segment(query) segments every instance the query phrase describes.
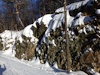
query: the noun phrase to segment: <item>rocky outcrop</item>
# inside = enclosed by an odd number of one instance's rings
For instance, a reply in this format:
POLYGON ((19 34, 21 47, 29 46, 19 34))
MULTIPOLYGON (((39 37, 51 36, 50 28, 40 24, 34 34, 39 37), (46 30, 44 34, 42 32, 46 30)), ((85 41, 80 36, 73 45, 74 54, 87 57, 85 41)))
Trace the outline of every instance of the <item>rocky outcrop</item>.
MULTIPOLYGON (((100 10, 100 4, 96 2, 92 2, 92 0, 84 0, 86 1, 81 1, 81 2, 69 5, 67 11, 68 26, 69 34, 69 47, 71 55, 71 61, 70 59, 71 65, 71 67, 73 71, 80 70, 82 70, 88 73, 87 70, 91 68, 95 70, 96 71, 100 72, 100 50, 100 15, 98 10, 100 10), (72 7, 75 6, 77 7, 72 7)), ((53 66, 56 62, 58 66, 58 68, 66 70, 67 68, 67 62, 66 47, 65 32, 64 15, 63 10, 57 10, 55 14, 49 15, 50 20, 48 22, 48 17, 45 16, 45 20, 44 18, 39 18, 36 22, 35 20, 34 24, 27 27, 22 31, 22 33, 25 32, 25 33, 20 35, 17 39, 17 36, 13 44, 15 47, 16 57, 20 59, 30 60, 34 57, 38 57, 40 59, 40 63, 44 64, 47 62, 51 65, 53 66), (19 40, 20 36, 22 39, 23 40, 19 40), (46 19, 47 23, 44 23, 46 19), (39 40, 35 42, 36 41, 34 40, 39 40), (27 33, 28 35, 25 34, 27 33), (33 39, 34 41, 32 41, 33 39)), ((0 44, 1 46, 2 48, 2 44, 0 44)), ((11 43, 10 41, 9 43, 11 43)))

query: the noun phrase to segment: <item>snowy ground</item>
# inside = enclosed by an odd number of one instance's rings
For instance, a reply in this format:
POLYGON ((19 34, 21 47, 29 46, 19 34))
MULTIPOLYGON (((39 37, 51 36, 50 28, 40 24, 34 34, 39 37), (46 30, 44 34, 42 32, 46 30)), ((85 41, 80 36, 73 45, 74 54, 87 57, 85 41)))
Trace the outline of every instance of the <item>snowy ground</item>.
POLYGON ((73 73, 68 74, 67 71, 60 70, 53 68, 52 68, 48 65, 45 64, 45 65, 38 64, 40 63, 36 61, 37 62, 32 61, 30 62, 18 60, 18 59, 13 57, 9 57, 5 55, 3 55, 0 51, 0 75, 86 75, 88 74, 84 74, 86 73, 80 71, 76 72, 71 72, 73 73))

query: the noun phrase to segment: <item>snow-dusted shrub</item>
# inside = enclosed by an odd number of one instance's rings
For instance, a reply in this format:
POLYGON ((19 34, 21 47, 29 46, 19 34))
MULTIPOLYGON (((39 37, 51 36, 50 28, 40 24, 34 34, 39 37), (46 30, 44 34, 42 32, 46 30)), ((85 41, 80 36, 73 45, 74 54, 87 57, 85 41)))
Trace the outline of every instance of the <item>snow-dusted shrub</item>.
POLYGON ((22 34, 23 42, 22 40, 21 44, 19 40, 16 40, 15 47, 16 45, 16 50, 15 48, 16 53, 15 57, 16 57, 20 59, 30 60, 31 59, 35 56, 35 52, 36 44, 33 44, 30 40, 30 38, 23 35, 22 34))
POLYGON ((36 29, 33 25, 32 28, 30 29, 32 29, 34 34, 33 35, 37 38, 41 39, 43 36, 47 28, 45 24, 42 22, 40 26, 38 22, 36 22, 36 29))
MULTIPOLYGON (((93 62, 95 61, 92 59, 100 60, 97 58, 99 57, 95 55, 90 53, 85 54, 86 51, 87 53, 87 49, 91 48, 94 52, 99 50, 100 48, 99 34, 99 30, 95 28, 95 26, 90 23, 91 24, 86 25, 82 25, 84 26, 78 29, 77 30, 77 26, 72 29, 70 29, 70 32, 74 32, 74 34, 74 35, 69 34, 70 38, 69 39, 69 48, 71 52, 72 62, 71 60, 72 64, 72 70, 83 70, 84 72, 84 67, 85 69, 86 67, 85 72, 90 68, 92 68, 99 72, 99 71, 97 66, 93 66, 92 63, 92 62, 97 65, 98 64, 100 63, 97 61, 93 62), (82 29, 86 28, 84 29, 86 29, 86 33, 82 32, 79 31, 82 29), (88 27, 89 25, 89 28, 92 28, 92 30, 89 30, 88 27), (75 32, 76 30, 77 32, 76 34, 75 32)), ((63 69, 67 69, 67 62, 66 58, 67 60, 66 53, 66 47, 65 32, 64 24, 62 24, 62 25, 54 30, 51 30, 50 32, 50 36, 46 37, 45 43, 43 40, 39 47, 40 51, 40 55, 39 56, 42 61, 41 63, 45 63, 46 61, 50 62, 48 63, 53 66, 55 62, 57 62, 58 68, 63 69)), ((99 25, 94 24, 97 26, 99 25)))

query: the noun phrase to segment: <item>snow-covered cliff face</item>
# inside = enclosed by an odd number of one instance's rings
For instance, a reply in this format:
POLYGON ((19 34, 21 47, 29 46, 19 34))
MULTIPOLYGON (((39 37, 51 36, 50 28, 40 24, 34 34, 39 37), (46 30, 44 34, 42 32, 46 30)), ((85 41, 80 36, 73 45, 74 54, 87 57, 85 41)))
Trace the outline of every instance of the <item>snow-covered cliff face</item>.
MULTIPOLYGON (((7 30, 4 32, 0 34, 1 39, 0 40, 1 41, 0 44, 1 48, 3 48, 4 54, 15 56, 20 59, 24 59, 29 60, 35 57, 39 58, 41 63, 45 63, 48 61, 50 65, 54 66, 56 62, 58 66, 58 68, 63 69, 67 69, 66 51, 65 31, 64 11, 64 7, 57 9, 54 14, 48 14, 38 19, 32 24, 28 26, 24 29, 21 31, 11 31, 7 30)), ((71 53, 72 61, 71 59, 72 66, 72 70, 82 70, 86 72, 90 68, 92 68, 97 71, 100 72, 100 65, 99 67, 100 61, 99 56, 100 50, 99 52, 100 46, 100 40, 99 42, 100 34, 100 16, 99 12, 100 8, 98 8, 99 4, 97 1, 93 0, 83 0, 85 1, 78 2, 67 6, 67 22, 69 34, 69 44, 71 53)))

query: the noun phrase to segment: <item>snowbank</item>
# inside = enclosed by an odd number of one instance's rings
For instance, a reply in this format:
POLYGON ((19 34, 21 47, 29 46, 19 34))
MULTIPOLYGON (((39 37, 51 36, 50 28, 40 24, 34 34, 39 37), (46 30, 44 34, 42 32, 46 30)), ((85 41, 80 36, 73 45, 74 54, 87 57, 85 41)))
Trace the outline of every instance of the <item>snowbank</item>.
POLYGON ((51 14, 47 14, 42 17, 39 18, 39 20, 38 18, 36 22, 40 23, 39 24, 40 26, 42 22, 43 23, 46 25, 47 28, 50 22, 53 18, 53 15, 51 14))
POLYGON ((24 36, 32 38, 31 39, 31 43, 32 41, 35 45, 38 41, 38 39, 32 35, 34 34, 31 28, 33 25, 32 23, 31 25, 29 25, 25 28, 24 29, 22 35, 26 35, 24 36))
POLYGON ((3 48, 3 54, 7 55, 12 56, 14 57, 16 53, 15 50, 16 46, 15 48, 15 44, 16 40, 19 40, 21 44, 23 40, 22 35, 26 36, 27 37, 31 38, 31 40, 30 40, 33 44, 37 44, 38 40, 37 38, 33 36, 33 30, 32 32, 31 27, 34 25, 32 24, 28 26, 24 29, 20 31, 14 31, 6 30, 2 33, 0 33, 1 41, 4 47, 3 48))
MULTIPOLYGON (((88 5, 89 6, 91 4, 92 0, 84 0, 82 1, 73 3, 67 6, 66 5, 66 9, 70 11, 73 10, 80 8, 82 6, 88 5)), ((64 12, 64 7, 62 7, 60 8, 55 11, 56 13, 63 12, 64 12)))

